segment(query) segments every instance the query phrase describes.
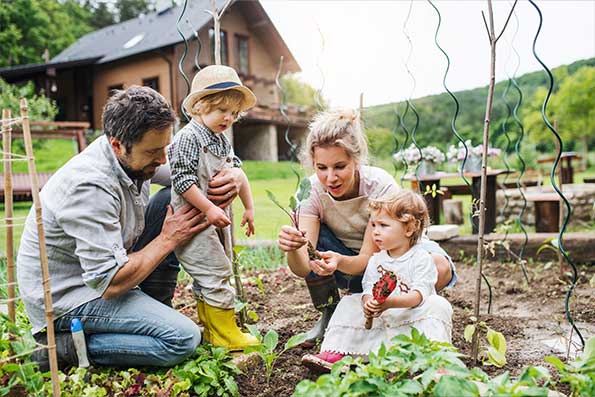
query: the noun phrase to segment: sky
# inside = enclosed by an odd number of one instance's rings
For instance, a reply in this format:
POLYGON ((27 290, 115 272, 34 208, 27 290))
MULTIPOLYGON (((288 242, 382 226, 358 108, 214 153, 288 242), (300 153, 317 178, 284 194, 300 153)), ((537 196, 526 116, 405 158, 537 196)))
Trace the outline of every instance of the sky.
MULTIPOLYGON (((364 92, 364 107, 445 92, 442 82, 447 60, 433 42, 438 19, 437 14, 428 1, 420 0, 367 1, 359 0, 260 0, 262 4, 302 69, 300 78, 322 92, 332 106, 359 106, 359 94, 364 92)), ((488 85, 489 79, 490 47, 481 12, 488 18, 487 1, 469 0, 441 0, 433 2, 443 15, 437 41, 450 57, 451 65, 446 82, 451 92, 488 85)), ((539 56, 549 68, 595 56, 595 0, 570 1, 543 0, 537 2, 543 15, 543 23, 536 47, 539 56)), ((540 21, 536 10, 527 0, 521 0, 516 4, 515 12, 497 46, 496 81, 504 80, 517 70, 516 75, 542 69, 530 50, 540 21), (511 42, 519 55, 518 60, 511 49, 511 42)), ((501 31, 513 1, 495 0, 493 4, 495 29, 501 31)))

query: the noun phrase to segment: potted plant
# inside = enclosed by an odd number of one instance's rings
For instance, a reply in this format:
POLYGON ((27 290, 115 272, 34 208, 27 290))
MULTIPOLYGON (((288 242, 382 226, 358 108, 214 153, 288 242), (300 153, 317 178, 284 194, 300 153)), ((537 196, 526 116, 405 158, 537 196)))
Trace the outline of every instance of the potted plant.
MULTIPOLYGON (((449 162, 462 162, 465 157, 465 145, 467 146, 468 152, 467 158, 463 172, 480 172, 482 161, 483 143, 473 147, 471 140, 466 140, 464 146, 462 142, 459 142, 457 146, 451 145, 449 147, 446 155, 449 162)), ((501 149, 489 147, 488 150, 488 156, 493 157, 499 156, 501 152, 501 149)))
POLYGON ((429 146, 419 149, 412 143, 409 147, 394 154, 393 156, 396 161, 406 163, 408 167, 415 166, 420 163, 416 171, 419 176, 435 174, 439 164, 445 161, 445 157, 444 153, 434 146, 429 146))

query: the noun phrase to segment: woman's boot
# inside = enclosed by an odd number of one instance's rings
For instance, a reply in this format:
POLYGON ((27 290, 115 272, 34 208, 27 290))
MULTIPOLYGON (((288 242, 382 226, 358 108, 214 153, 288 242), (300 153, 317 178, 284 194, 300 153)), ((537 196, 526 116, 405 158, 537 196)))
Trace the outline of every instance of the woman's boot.
POLYGON ((321 312, 321 316, 310 331, 308 331, 306 340, 301 347, 313 347, 318 341, 322 340, 330 319, 340 299, 340 298, 335 278, 332 274, 331 276, 326 276, 306 277, 306 283, 313 303, 316 309, 321 312))

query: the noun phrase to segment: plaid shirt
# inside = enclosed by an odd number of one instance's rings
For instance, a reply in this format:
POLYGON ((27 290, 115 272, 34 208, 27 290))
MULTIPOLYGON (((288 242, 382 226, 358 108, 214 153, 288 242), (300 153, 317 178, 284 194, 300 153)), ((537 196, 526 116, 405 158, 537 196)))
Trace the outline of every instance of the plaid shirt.
MULTIPOLYGON (((197 170, 199 166, 200 158, 203 148, 207 148, 214 154, 219 157, 225 157, 229 155, 231 151, 231 145, 224 134, 215 134, 205 126, 192 119, 190 122, 175 135, 172 143, 168 149, 168 155, 171 167, 172 181, 172 186, 179 195, 186 191, 194 184, 200 187, 198 183, 197 170)), ((233 160, 233 167, 241 167, 242 163, 238 157, 234 155, 233 160)))

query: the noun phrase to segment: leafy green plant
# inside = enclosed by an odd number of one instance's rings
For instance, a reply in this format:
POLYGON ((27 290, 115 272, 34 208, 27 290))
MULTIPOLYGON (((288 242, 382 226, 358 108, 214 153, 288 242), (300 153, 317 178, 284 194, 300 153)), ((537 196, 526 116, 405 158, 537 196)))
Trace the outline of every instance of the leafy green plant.
MULTIPOLYGON (((289 208, 287 208, 281 204, 270 190, 266 190, 267 195, 270 200, 289 216, 294 227, 299 230, 299 216, 300 204, 309 198, 311 190, 311 183, 309 178, 303 178, 299 183, 298 193, 289 197, 289 208)), ((310 260, 321 259, 320 255, 316 251, 309 240, 307 244, 309 258, 310 260)))
POLYGON ((321 375, 316 381, 304 380, 297 385, 293 397, 331 397, 394 396, 398 397, 417 396, 439 396, 443 397, 460 396, 548 396, 548 389, 539 385, 548 383, 550 378, 547 369, 540 367, 527 367, 519 379, 511 380, 507 372, 492 379, 480 368, 468 369, 460 359, 461 355, 452 345, 429 340, 413 328, 410 335, 399 335, 392 339, 390 347, 381 346, 378 352, 369 354, 369 363, 365 364, 361 358, 346 357, 334 365, 330 374, 321 375))
POLYGON ((595 337, 591 337, 586 343, 583 353, 575 361, 568 363, 562 362, 558 357, 552 356, 545 357, 545 361, 553 365, 559 371, 560 377, 559 383, 566 383, 570 385, 572 397, 586 397, 595 395, 595 337))
POLYGON ((302 333, 292 336, 285 344, 282 350, 278 354, 275 350, 277 347, 279 340, 278 332, 270 330, 263 336, 254 325, 246 324, 247 327, 252 335, 253 335, 261 342, 257 345, 247 347, 243 352, 247 354, 254 352, 256 352, 265 364, 267 384, 269 384, 276 360, 284 353, 288 350, 293 348, 303 343, 306 339, 306 334, 302 333))
POLYGON ((477 323, 475 318, 471 317, 474 323, 466 325, 464 332, 464 337, 467 342, 472 343, 473 335, 477 332, 485 335, 485 339, 487 345, 480 343, 480 348, 479 357, 482 361, 484 365, 489 364, 499 367, 503 367, 506 363, 506 352, 507 350, 506 341, 502 333, 494 330, 483 321, 477 323))

